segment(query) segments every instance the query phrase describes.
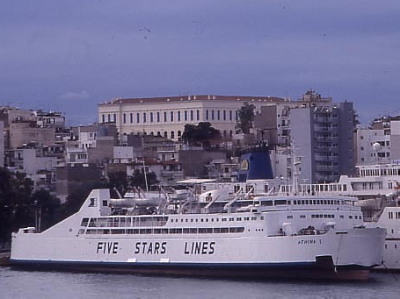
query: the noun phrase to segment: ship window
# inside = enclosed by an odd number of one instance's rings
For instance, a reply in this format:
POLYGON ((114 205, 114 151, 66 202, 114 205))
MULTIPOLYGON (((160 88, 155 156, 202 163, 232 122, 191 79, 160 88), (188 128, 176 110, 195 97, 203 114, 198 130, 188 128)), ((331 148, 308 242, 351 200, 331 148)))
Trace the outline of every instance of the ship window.
POLYGON ((343 219, 345 217, 342 215, 340 215, 340 218, 343 219))
POLYGON ((190 229, 188 228, 183 228, 183 233, 186 234, 190 233, 190 229))
POLYGON ((214 233, 221 233, 221 228, 215 228, 213 229, 214 233))
POLYGON ((81 226, 82 226, 86 227, 88 223, 89 219, 87 218, 83 218, 82 221, 81 226))
POLYGON ((353 219, 353 216, 349 216, 349 219, 353 219))
POLYGON ((235 220, 237 221, 241 221, 242 219, 240 217, 235 220))
POLYGON ((389 219, 393 219, 393 212, 389 212, 388 215, 389 219))
MULTIPOLYGON (((293 216, 292 215, 288 215, 287 218, 288 219, 293 219, 293 216)), ((314 215, 313 214, 313 216, 314 216, 314 215)))
POLYGON ((275 205, 286 205, 287 203, 287 201, 285 200, 275 200, 274 204, 275 202, 275 205))
POLYGON ((89 208, 90 207, 95 207, 96 205, 96 198, 90 198, 89 208))
POLYGON ((197 228, 190 228, 190 233, 195 234, 197 234, 197 228))
POLYGON ((102 200, 103 206, 107 206, 108 204, 107 205, 107 200, 103 200, 103 202, 102 200))
POLYGON ((304 215, 300 215, 300 218, 306 218, 306 216, 304 215))

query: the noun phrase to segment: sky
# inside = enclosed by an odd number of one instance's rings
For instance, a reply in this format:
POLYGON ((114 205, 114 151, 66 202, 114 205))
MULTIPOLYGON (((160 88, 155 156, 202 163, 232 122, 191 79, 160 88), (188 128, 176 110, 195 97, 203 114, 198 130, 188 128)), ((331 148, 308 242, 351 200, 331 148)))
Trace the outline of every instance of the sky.
POLYGON ((332 97, 335 102, 352 101, 362 124, 368 124, 373 118, 400 114, 400 0, 296 0, 290 1, 266 0, 178 0, 80 0, 0 0, 0 104, 26 109, 38 109, 64 112, 69 125, 89 124, 97 120, 97 104, 116 98, 126 98, 189 95, 243 95, 287 97, 297 101, 308 89, 313 89, 325 97, 332 97))

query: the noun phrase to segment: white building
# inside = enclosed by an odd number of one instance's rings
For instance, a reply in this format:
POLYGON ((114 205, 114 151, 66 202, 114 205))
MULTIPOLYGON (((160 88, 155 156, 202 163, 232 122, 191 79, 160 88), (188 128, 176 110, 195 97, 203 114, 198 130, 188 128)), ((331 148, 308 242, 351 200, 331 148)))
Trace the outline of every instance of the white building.
POLYGON ((256 107, 256 111, 260 111, 261 106, 272 105, 286 100, 281 98, 271 97, 212 96, 202 95, 198 96, 184 96, 126 99, 118 99, 98 105, 98 109, 99 123, 108 123, 113 122, 116 124, 119 134, 133 134, 163 136, 173 140, 179 139, 182 135, 186 124, 197 124, 200 122, 210 122, 212 126, 220 131, 222 136, 228 138, 235 132, 235 128, 237 117, 237 111, 242 107, 245 102, 252 104, 256 107))
POLYGON ((31 179, 34 183, 34 189, 38 190, 42 188, 46 188, 55 182, 54 174, 57 164, 57 157, 49 156, 37 156, 37 150, 33 148, 22 148, 14 150, 14 156, 13 160, 14 164, 13 170, 22 172, 26 173, 27 177, 31 179))
POLYGON ((356 140, 357 144, 356 148, 357 152, 357 164, 361 165, 365 164, 388 163, 400 161, 400 121, 396 120, 379 120, 373 124, 371 128, 361 128, 357 129, 356 140))

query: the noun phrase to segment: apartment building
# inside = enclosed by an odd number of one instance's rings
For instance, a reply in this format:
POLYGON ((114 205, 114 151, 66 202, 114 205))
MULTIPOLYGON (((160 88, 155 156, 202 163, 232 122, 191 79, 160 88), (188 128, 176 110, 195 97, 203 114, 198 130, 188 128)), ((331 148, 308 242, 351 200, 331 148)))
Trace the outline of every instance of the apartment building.
POLYGON ((356 135, 356 144, 357 164, 362 165, 385 163, 400 162, 400 120, 397 118, 386 117, 386 118, 377 119, 367 128, 358 128, 356 135))
POLYGON ((290 110, 290 134, 296 155, 302 158, 300 178, 306 183, 314 183, 333 182, 338 180, 341 174, 353 174, 355 170, 356 157, 354 149, 355 113, 351 102, 333 103, 331 98, 321 99, 320 95, 313 92, 309 93, 303 100, 301 105, 290 110))

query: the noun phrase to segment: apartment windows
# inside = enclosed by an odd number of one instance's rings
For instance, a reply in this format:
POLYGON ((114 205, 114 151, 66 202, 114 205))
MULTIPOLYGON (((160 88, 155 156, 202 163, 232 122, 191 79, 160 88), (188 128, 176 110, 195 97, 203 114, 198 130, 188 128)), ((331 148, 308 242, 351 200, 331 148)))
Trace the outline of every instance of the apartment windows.
POLYGON ((172 110, 170 113, 170 121, 173 122, 174 120, 174 114, 172 110))

